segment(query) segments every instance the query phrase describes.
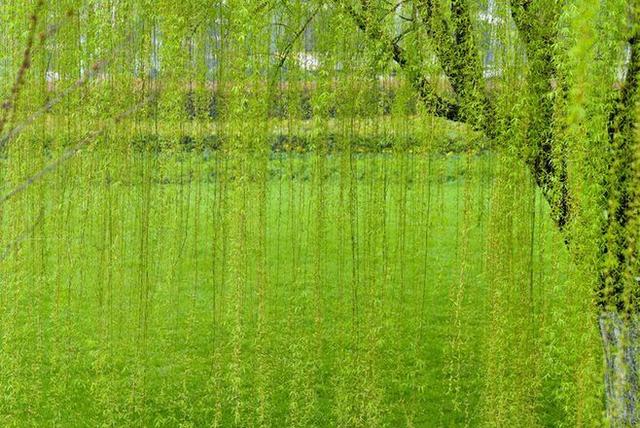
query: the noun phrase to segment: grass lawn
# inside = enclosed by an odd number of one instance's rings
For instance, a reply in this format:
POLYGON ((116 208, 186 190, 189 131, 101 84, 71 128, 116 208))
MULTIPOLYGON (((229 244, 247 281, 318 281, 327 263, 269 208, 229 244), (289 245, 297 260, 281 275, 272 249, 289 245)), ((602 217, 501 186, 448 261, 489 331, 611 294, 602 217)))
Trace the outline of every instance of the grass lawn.
MULTIPOLYGON (((11 201, 2 220, 3 241, 12 243, 2 264, 0 379, 0 425, 5 426, 390 426, 440 427, 494 425, 498 405, 504 408, 501 421, 517 420, 522 409, 530 410, 536 426, 557 426, 575 416, 575 406, 600 391, 588 384, 572 387, 580 367, 597 364, 597 333, 570 305, 580 305, 571 266, 540 199, 524 177, 510 188, 503 175, 526 175, 498 156, 390 154, 273 155, 268 159, 226 157, 219 151, 206 158, 197 153, 166 155, 88 152, 11 201), (586 363, 573 349, 577 342, 585 346, 584 354, 596 356, 586 363)), ((522 418, 519 426, 534 426, 522 418)))

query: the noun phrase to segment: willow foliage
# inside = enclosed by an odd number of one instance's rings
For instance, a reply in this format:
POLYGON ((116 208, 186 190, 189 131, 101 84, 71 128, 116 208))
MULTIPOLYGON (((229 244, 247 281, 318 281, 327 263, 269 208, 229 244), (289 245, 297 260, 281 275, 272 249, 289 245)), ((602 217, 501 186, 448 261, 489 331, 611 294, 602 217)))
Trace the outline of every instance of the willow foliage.
POLYGON ((640 65, 639 6, 635 0, 421 0, 396 2, 357 0, 182 0, 32 0, 1 2, 0 109, 0 415, 1 426, 524 426, 625 426, 637 423, 637 332, 640 154, 638 84, 640 65))

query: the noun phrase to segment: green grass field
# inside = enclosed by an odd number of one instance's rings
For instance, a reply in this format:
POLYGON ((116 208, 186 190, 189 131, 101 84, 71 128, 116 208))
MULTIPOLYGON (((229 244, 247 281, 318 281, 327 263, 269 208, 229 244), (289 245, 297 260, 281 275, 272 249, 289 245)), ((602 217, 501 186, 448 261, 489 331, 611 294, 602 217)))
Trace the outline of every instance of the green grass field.
MULTIPOLYGON (((496 156, 401 154, 272 155, 269 160, 212 153, 134 154, 98 148, 81 155, 11 200, 2 224, 7 249, 2 266, 0 378, 0 426, 365 426, 563 426, 588 411, 600 411, 598 379, 575 383, 582 370, 598 366, 597 331, 575 307, 582 305, 566 253, 526 175, 509 161, 496 156)), ((30 172, 9 169, 8 189, 30 172)))

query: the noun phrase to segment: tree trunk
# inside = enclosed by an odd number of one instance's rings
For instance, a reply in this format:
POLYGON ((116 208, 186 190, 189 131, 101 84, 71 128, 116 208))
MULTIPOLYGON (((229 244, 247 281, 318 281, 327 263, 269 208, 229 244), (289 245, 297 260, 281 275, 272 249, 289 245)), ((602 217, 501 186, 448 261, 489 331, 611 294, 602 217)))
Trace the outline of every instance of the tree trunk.
POLYGON ((611 427, 633 427, 640 426, 640 410, 638 406, 640 400, 638 380, 638 365, 640 361, 640 319, 636 316, 628 319, 616 312, 603 312, 600 316, 599 323, 603 344, 605 362, 606 366, 604 376, 605 386, 607 418, 611 427))

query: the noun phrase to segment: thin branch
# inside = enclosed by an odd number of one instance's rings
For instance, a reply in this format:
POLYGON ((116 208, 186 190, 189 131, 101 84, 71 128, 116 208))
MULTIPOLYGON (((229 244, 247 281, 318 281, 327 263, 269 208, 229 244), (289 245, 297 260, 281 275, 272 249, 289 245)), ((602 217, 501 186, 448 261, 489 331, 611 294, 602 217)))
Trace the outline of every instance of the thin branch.
POLYGON ((278 62, 275 69, 273 81, 274 83, 278 72, 283 67, 289 56, 295 44, 306 30, 316 16, 319 12, 322 6, 320 4, 305 21, 298 31, 294 35, 290 40, 284 49, 280 56, 280 60, 278 62))
MULTIPOLYGON (((26 45, 24 50, 22 63, 18 71, 10 94, 8 98, 2 105, 2 113, 0 117, 0 134, 2 134, 4 128, 10 119, 10 115, 14 113, 17 100, 25 81, 25 77, 27 72, 31 66, 32 52, 40 16, 39 16, 44 6, 44 0, 38 0, 30 19, 26 45)), ((46 33, 42 34, 40 39, 44 39, 46 33)))
POLYGON ((402 20, 406 22, 409 22, 413 23, 414 21, 415 20, 411 17, 405 17, 405 16, 401 14, 398 14, 394 16, 396 16, 402 20))
POLYGON ((412 33, 416 32, 416 28, 410 28, 405 31, 404 31, 394 38, 393 37, 393 42, 394 44, 398 44, 403 38, 412 33))

